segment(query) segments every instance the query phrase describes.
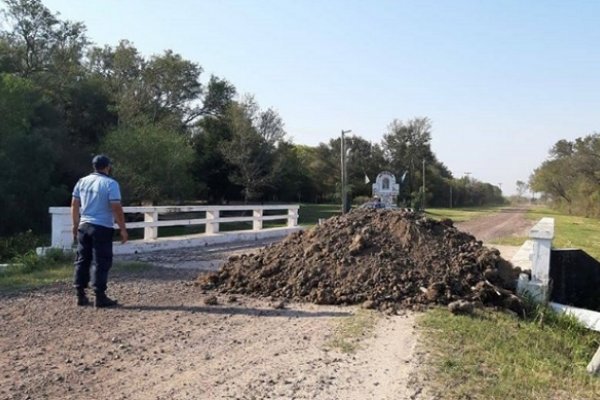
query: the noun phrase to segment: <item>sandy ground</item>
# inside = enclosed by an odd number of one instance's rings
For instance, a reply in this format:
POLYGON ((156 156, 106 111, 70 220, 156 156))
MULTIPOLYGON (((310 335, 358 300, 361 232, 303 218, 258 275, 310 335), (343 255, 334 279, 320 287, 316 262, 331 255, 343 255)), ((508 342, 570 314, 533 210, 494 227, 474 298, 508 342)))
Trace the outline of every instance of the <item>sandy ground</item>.
MULTIPOLYGON (((382 400, 387 399, 426 399, 423 380, 418 378, 418 333, 415 327, 415 313, 392 317, 377 313, 372 334, 351 338, 359 347, 355 353, 345 353, 330 344, 339 326, 358 312, 356 307, 317 306, 310 304, 287 304, 284 309, 275 308, 279 300, 219 296, 217 305, 205 305, 205 299, 213 293, 204 293, 192 283, 201 271, 214 270, 232 252, 252 252, 265 243, 251 243, 229 248, 191 249, 135 256, 139 260, 159 265, 142 271, 111 275, 109 294, 119 300, 122 306, 109 310, 96 310, 91 307, 76 307, 70 285, 60 283, 41 289, 8 295, 0 293, 0 399, 324 399, 382 400)), ((460 224, 459 228, 470 232, 485 241, 529 229, 521 211, 507 211, 502 214, 460 224)))

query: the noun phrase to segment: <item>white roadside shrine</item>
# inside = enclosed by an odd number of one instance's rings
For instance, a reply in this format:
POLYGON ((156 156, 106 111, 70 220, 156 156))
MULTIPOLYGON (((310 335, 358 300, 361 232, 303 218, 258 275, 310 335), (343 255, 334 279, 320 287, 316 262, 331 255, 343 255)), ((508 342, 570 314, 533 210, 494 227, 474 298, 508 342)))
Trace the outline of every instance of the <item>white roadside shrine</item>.
POLYGON ((385 206, 385 208, 392 208, 397 206, 397 198, 399 194, 400 190, 400 185, 396 183, 396 179, 394 175, 390 172, 386 171, 382 171, 377 175, 376 182, 372 185, 372 189, 373 197, 378 197, 385 206))

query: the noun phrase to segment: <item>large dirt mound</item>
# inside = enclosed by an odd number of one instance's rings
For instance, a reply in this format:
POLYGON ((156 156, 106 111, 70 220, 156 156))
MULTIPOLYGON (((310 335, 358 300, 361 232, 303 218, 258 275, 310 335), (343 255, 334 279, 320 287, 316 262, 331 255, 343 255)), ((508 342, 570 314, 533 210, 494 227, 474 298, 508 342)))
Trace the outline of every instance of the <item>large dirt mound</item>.
POLYGON ((450 220, 439 222, 408 211, 360 209, 348 214, 328 219, 324 223, 309 230, 292 234, 283 241, 265 248, 257 254, 231 257, 219 271, 200 278, 200 285, 206 289, 216 289, 228 293, 273 296, 322 304, 351 304, 362 303, 367 307, 384 310, 411 307, 432 303, 446 304, 459 299, 500 306, 520 311, 520 301, 511 293, 519 271, 512 268, 511 264, 501 258, 498 250, 486 248, 472 236, 457 230, 450 220))

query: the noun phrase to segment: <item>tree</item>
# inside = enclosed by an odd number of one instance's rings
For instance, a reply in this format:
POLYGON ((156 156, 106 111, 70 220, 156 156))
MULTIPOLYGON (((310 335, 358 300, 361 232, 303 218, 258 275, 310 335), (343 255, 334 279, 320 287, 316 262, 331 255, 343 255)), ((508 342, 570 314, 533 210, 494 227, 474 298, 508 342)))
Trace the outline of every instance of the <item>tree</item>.
POLYGON ((110 156, 113 161, 116 178, 120 181, 125 199, 130 202, 157 202, 163 200, 184 200, 193 190, 193 182, 189 173, 190 168, 193 158, 193 151, 184 136, 179 133, 159 125, 148 123, 133 127, 119 127, 108 134, 101 145, 102 151, 110 156))
POLYGON ((201 119, 197 124, 191 138, 191 143, 195 153, 195 158, 192 167, 192 174, 198 190, 197 195, 213 203, 222 203, 229 199, 238 198, 242 188, 231 181, 229 176, 235 167, 226 160, 221 149, 221 143, 230 141, 233 135, 226 115, 220 116, 209 116, 201 119))
POLYGON ((275 172, 271 188, 267 193, 271 194, 273 200, 280 201, 305 201, 310 198, 312 189, 307 170, 302 160, 299 147, 287 141, 280 141, 277 146, 274 155, 273 170, 275 172))
POLYGON ((561 140, 556 143, 550 151, 548 159, 543 162, 541 166, 535 170, 530 178, 530 188, 536 192, 542 192, 544 197, 549 198, 556 208, 565 208, 569 213, 573 212, 589 216, 600 216, 600 134, 596 133, 584 137, 578 138, 573 141, 561 140))
MULTIPOLYGON (((372 182, 366 183, 365 176, 368 176, 370 180, 374 181, 377 174, 383 170, 387 169, 387 163, 385 159, 383 151, 379 145, 370 142, 357 135, 352 135, 346 139, 346 147, 348 150, 348 154, 346 162, 348 178, 348 191, 352 197, 363 196, 371 196, 372 192, 372 182)), ((340 147, 340 140, 336 140, 333 144, 335 154, 340 154, 339 145, 340 147)), ((337 160, 340 160, 338 155, 337 160)))
MULTIPOLYGON (((306 175, 306 183, 302 193, 302 197, 305 201, 318 203, 321 202, 332 202, 336 197, 340 195, 338 188, 339 180, 339 156, 336 157, 331 147, 322 143, 318 147, 313 147, 305 145, 296 145, 296 153, 306 175)), ((338 146, 338 155, 339 153, 339 144, 338 146)))
POLYGON ((66 83, 73 75, 79 72, 80 61, 84 50, 88 43, 85 33, 85 26, 79 22, 60 21, 55 14, 51 13, 40 0, 4 0, 7 6, 4 17, 13 30, 3 32, 0 38, 9 44, 11 63, 16 72, 25 77, 29 77, 40 80, 53 80, 60 87, 66 83))
POLYGON ((271 186, 275 175, 273 168, 275 146, 275 138, 280 137, 283 129, 279 118, 273 118, 269 112, 265 118, 265 113, 259 113, 255 102, 251 99, 243 103, 231 105, 228 112, 229 126, 232 134, 231 139, 221 143, 220 148, 223 156, 234 168, 229 175, 231 181, 243 187, 242 192, 245 201, 256 199, 262 196, 266 188, 271 186))
POLYGON ((225 115, 233 100, 236 94, 236 90, 235 86, 226 80, 213 75, 210 77, 202 104, 202 111, 201 115, 219 118, 225 115))
POLYGON ((170 117, 186 125, 202 115, 202 107, 196 103, 202 93, 202 86, 198 80, 203 69, 195 63, 183 59, 180 54, 176 54, 171 50, 167 50, 160 56, 153 56, 146 65, 143 72, 144 87, 148 92, 151 103, 151 121, 156 122, 170 117))
POLYGON ((54 117, 52 107, 42 99, 34 84, 29 80, 5 74, 0 74, 0 113, 2 120, 0 127, 0 198, 0 237, 31 229, 38 231, 48 226, 47 208, 49 204, 55 204, 67 196, 67 188, 57 183, 56 169, 59 159, 56 143, 60 143, 64 140, 61 136, 63 131, 52 124, 54 117))
MULTIPOLYGON (((185 59, 171 50, 167 50, 161 55, 154 56, 147 60, 141 55, 131 42, 123 39, 117 47, 92 48, 89 53, 88 67, 95 75, 104 79, 114 95, 116 108, 119 118, 119 124, 134 125, 143 120, 153 123, 169 124, 173 129, 186 129, 201 116, 218 106, 218 95, 210 92, 210 108, 205 110, 200 101, 205 91, 199 79, 203 69, 197 64, 185 59)), ((228 85, 216 78, 211 78, 210 89, 227 95, 228 85)))
POLYGON ((43 135, 51 140, 55 158, 62 160, 56 166, 52 186, 72 186, 80 175, 89 168, 89 157, 96 149, 99 139, 111 124, 111 116, 108 110, 109 100, 103 85, 90 80, 82 61, 88 42, 83 24, 61 20, 38 0, 5 0, 6 10, 4 14, 4 25, 7 29, 0 32, 0 67, 5 71, 15 76, 26 77, 37 89, 38 103, 45 105, 36 109, 34 119, 45 122, 39 124, 40 129, 51 129, 43 135))
MULTIPOLYGON (((405 123, 395 119, 388 127, 388 132, 384 135, 382 145, 386 159, 396 176, 401 177, 406 173, 405 183, 401 187, 400 198, 414 206, 421 204, 425 195, 431 200, 431 182, 437 182, 445 186, 446 179, 453 177, 445 166, 437 160, 430 147, 431 135, 431 124, 430 119, 426 118, 416 118, 409 120, 405 123), (426 181, 426 193, 422 193, 423 167, 424 160, 426 168, 426 174, 430 175, 426 181), (435 174, 439 174, 439 180, 435 174)), ((442 192, 445 199, 440 199, 442 204, 447 204, 447 198, 445 193, 449 192, 446 187, 442 192)))
POLYGON ((228 110, 232 106, 236 92, 235 87, 230 83, 213 75, 208 82, 205 96, 202 105, 202 117, 192 123, 190 129, 191 143, 195 153, 195 158, 192 168, 192 174, 196 183, 198 196, 213 203, 221 203, 233 198, 237 198, 242 188, 229 181, 230 170, 234 167, 224 158, 220 148, 223 141, 231 140, 232 134, 228 120, 228 110))
POLYGON ((522 198, 526 192, 528 188, 528 184, 520 180, 517 180, 516 183, 516 188, 518 197, 522 198))

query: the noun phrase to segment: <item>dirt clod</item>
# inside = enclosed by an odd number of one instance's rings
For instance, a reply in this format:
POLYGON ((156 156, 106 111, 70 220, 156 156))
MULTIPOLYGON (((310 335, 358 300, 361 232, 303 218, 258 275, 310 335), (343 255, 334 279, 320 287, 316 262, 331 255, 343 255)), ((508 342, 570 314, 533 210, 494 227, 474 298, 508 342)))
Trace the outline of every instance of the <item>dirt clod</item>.
POLYGON ((474 310, 474 305, 472 302, 463 300, 456 300, 458 301, 451 302, 448 306, 449 311, 454 314, 472 314, 474 310))
POLYGON ((212 295, 205 298, 204 303, 207 305, 216 305, 218 304, 218 300, 216 296, 212 295))
POLYGON ((256 254, 232 258, 217 272, 200 277, 200 286, 204 289, 216 289, 224 293, 272 296, 298 301, 307 301, 319 304, 361 304, 365 308, 376 308, 382 311, 421 307, 428 304, 447 304, 460 300, 508 308, 519 313, 522 307, 521 302, 512 292, 519 272, 495 250, 486 248, 474 237, 455 228, 450 220, 439 222, 406 210, 380 210, 360 209, 342 216, 331 218, 309 230, 294 233, 281 242, 265 248, 256 254))

